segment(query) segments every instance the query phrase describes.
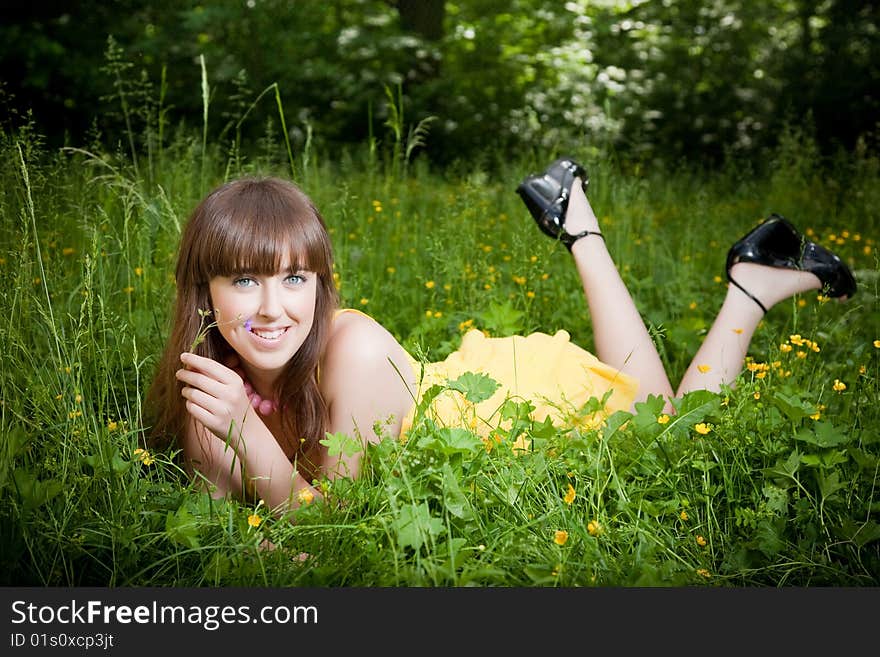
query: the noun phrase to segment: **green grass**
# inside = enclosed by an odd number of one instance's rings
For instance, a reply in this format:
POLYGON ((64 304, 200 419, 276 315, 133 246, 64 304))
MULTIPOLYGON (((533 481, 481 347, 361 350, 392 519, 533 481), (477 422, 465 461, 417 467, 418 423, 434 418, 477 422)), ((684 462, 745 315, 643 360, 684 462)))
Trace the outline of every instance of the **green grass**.
POLYGON ((880 585, 880 447, 877 223, 880 183, 877 158, 860 152, 821 165, 809 143, 792 135, 767 161, 712 173, 621 164, 585 146, 568 151, 590 165, 590 193, 613 256, 653 333, 673 379, 680 377, 722 301, 724 256, 729 245, 765 215, 779 211, 846 259, 855 271, 861 290, 848 304, 824 303, 811 294, 773 309, 759 328, 749 353, 768 373, 746 371, 733 391, 688 394, 670 423, 659 424, 657 399, 600 427, 536 425, 513 400, 502 409, 505 420, 490 448, 470 431, 437 428, 424 416, 407 443, 388 439, 370 451, 364 476, 327 485, 326 502, 302 507, 291 521, 270 519, 263 508, 213 500, 192 490, 172 454, 136 454, 145 430, 139 409, 168 327, 179 226, 198 199, 225 177, 255 171, 295 176, 323 212, 333 235, 343 304, 373 314, 413 353, 437 361, 456 348, 466 321, 495 335, 567 329, 575 342, 591 350, 593 337, 579 283, 565 249, 542 236, 513 192, 522 176, 554 155, 546 152, 489 170, 463 164, 442 173, 367 146, 344 153, 289 152, 281 141, 268 139, 261 154, 243 155, 185 130, 144 151, 136 168, 128 144, 116 152, 98 142, 88 148, 45 152, 33 127, 1 135, 0 157, 0 334, 2 345, 0 432, 0 579, 6 585, 219 586, 246 585, 399 586, 880 585), (781 349, 797 333, 821 349, 781 349), (697 422, 713 427, 706 436, 694 432, 697 422), (529 441, 527 451, 513 450, 515 440, 529 441), (568 532, 563 546, 554 541, 557 531, 568 532), (264 519, 258 528, 247 523, 252 514, 264 519))

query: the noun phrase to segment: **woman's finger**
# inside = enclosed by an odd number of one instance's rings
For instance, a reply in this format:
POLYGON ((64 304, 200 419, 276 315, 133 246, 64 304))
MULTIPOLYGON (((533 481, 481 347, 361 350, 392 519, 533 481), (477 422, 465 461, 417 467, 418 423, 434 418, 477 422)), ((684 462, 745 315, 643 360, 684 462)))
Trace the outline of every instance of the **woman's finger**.
POLYGON ((212 359, 196 355, 188 352, 183 352, 180 357, 181 361, 187 368, 194 369, 210 376, 223 383, 230 384, 241 381, 241 377, 230 368, 212 359))
POLYGON ((192 370, 181 369, 176 372, 177 379, 186 384, 192 387, 200 389, 209 394, 215 397, 222 397, 228 389, 228 384, 223 383, 208 375, 192 370))

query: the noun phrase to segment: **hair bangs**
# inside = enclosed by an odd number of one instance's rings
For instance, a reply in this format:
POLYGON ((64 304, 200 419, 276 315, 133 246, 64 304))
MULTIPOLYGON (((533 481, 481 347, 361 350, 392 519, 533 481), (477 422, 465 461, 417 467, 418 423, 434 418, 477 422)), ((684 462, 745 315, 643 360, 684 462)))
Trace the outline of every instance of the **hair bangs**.
POLYGON ((291 271, 312 271, 325 276, 330 275, 328 263, 333 261, 322 218, 307 197, 289 185, 281 185, 270 179, 240 182, 234 193, 223 194, 223 189, 216 200, 219 212, 203 230, 197 268, 204 280, 217 276, 228 276, 240 273, 249 273, 259 275, 274 275, 283 269, 291 271))

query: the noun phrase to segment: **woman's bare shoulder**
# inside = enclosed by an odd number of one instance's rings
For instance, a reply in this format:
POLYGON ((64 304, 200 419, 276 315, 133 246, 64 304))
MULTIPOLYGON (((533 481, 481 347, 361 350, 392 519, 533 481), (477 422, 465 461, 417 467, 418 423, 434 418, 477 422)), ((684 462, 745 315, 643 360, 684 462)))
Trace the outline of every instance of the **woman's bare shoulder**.
POLYGON ((334 320, 322 361, 321 378, 323 382, 343 377, 366 377, 393 372, 395 367, 402 371, 410 368, 408 355, 394 336, 376 320, 361 313, 351 312, 342 312, 334 320))

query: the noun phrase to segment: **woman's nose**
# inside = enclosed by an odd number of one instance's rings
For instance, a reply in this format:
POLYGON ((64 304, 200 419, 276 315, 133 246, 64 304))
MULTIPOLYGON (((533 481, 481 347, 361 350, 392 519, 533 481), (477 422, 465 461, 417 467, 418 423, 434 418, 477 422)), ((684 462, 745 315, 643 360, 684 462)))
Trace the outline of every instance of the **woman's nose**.
POLYGON ((280 295, 276 285, 272 283, 267 283, 262 286, 260 305, 260 314, 266 317, 278 317, 282 312, 280 300, 280 295))

